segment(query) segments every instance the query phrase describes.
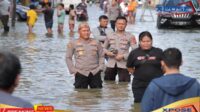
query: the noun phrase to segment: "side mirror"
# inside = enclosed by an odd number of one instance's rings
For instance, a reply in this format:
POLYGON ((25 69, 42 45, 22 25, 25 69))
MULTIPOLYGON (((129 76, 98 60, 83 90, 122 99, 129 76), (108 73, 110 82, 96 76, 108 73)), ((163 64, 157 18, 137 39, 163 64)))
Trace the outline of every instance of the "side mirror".
POLYGON ((198 12, 200 12, 200 7, 195 10, 198 12))

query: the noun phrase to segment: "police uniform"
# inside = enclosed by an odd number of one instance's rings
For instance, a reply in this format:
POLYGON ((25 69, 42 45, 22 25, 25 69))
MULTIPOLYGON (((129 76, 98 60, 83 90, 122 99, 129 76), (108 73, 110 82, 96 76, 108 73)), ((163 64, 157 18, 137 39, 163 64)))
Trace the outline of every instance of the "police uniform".
POLYGON ((68 43, 67 49, 66 60, 69 71, 71 74, 75 74, 75 82, 74 84, 75 88, 88 88, 88 84, 90 87, 91 88, 102 88, 102 82, 100 74, 103 69, 104 63, 103 49, 100 43, 96 40, 91 38, 87 40, 85 40, 81 38, 78 39, 74 40, 73 40, 68 43), (75 64, 73 64, 72 58, 74 55, 75 64))
POLYGON ((101 43, 104 43, 105 39, 106 39, 108 34, 112 33, 114 31, 110 28, 106 27, 100 27, 100 26, 96 28, 92 31, 92 33, 95 39, 99 40, 101 43))
POLYGON ((131 52, 128 58, 127 65, 128 68, 135 68, 133 81, 132 82, 132 89, 134 96, 134 101, 136 102, 140 102, 147 87, 151 80, 158 77, 162 76, 163 73, 161 68, 162 50, 158 48, 152 47, 152 48, 148 50, 144 50, 139 47, 139 48, 136 49, 132 51, 131 52))
POLYGON ((127 32, 123 32, 125 33, 119 35, 119 34, 115 32, 110 34, 106 37, 108 37, 105 42, 104 45, 105 48, 104 49, 105 52, 110 51, 112 49, 113 49, 117 50, 118 54, 121 54, 125 57, 122 60, 118 61, 114 58, 116 57, 109 57, 106 65, 107 67, 105 71, 105 75, 104 80, 112 80, 114 81, 117 74, 118 74, 120 83, 122 81, 129 82, 130 80, 130 76, 127 70, 126 65, 127 60, 129 53, 129 48, 135 49, 137 47, 135 37, 131 34, 127 32))

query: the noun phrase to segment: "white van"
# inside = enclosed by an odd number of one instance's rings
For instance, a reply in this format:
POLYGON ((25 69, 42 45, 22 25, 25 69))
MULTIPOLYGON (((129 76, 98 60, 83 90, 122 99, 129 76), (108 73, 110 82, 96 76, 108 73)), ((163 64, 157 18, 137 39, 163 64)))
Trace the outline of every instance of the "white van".
POLYGON ((81 4, 81 0, 62 0, 62 2, 64 5, 66 9, 68 9, 70 4, 73 4, 75 6, 79 4, 80 2, 81 4))

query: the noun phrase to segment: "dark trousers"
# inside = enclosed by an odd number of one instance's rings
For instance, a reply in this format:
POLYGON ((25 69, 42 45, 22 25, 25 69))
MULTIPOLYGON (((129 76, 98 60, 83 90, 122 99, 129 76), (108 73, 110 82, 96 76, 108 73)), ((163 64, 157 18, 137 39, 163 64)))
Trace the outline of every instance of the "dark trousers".
POLYGON ((79 73, 76 73, 75 76, 75 83, 74 84, 75 88, 80 89, 81 88, 85 89, 89 87, 87 86, 90 86, 90 88, 102 88, 102 87, 101 72, 98 72, 98 73, 94 75, 91 73, 90 73, 88 77, 85 76, 79 73))
POLYGON ((135 104, 136 103, 140 103, 144 94, 144 93, 146 89, 147 88, 136 88, 138 89, 132 88, 134 99, 135 104))
POLYGON ((133 78, 132 83, 132 90, 134 98, 134 102, 139 103, 140 103, 144 94, 144 93, 150 82, 148 81, 144 81, 133 78))
POLYGON ((115 78, 118 73, 119 81, 120 82, 130 82, 130 77, 129 73, 127 69, 119 68, 116 66, 113 68, 111 68, 107 67, 105 71, 105 75, 104 80, 113 81, 115 81, 115 78))
POLYGON ((8 22, 9 18, 9 16, 7 15, 2 15, 1 17, 0 15, 0 19, 4 27, 4 32, 8 32, 9 30, 8 22))
POLYGON ((115 25, 116 21, 111 20, 110 23, 111 27, 113 30, 114 32, 115 30, 115 25))

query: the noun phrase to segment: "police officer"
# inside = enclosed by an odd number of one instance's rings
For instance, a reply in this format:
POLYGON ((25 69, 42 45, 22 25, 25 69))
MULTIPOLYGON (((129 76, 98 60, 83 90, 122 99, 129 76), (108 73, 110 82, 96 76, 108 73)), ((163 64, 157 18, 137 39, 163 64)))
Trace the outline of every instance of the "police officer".
POLYGON ((103 44, 107 36, 107 34, 114 32, 113 31, 111 28, 107 27, 108 23, 108 17, 106 15, 102 15, 99 17, 99 21, 100 25, 92 31, 92 33, 95 39, 99 40, 102 44, 103 44))
POLYGON ((11 106, 27 108, 33 108, 33 105, 30 103, 22 99, 11 95, 14 91, 17 86, 18 86, 20 78, 21 69, 21 65, 19 60, 16 56, 12 54, 7 52, 2 52, 1 50, 0 55, 0 105, 3 104, 2 106, 8 107, 11 106))
POLYGON ((102 84, 101 75, 100 75, 104 65, 104 60, 103 49, 101 45, 97 40, 90 38, 90 28, 88 24, 84 22, 85 23, 80 23, 78 30, 80 36, 78 39, 70 41, 67 46, 67 50, 66 59, 67 65, 71 74, 75 74, 75 82, 74 84, 75 88, 88 88, 88 84, 90 87, 91 88, 102 88, 102 84), (74 55, 75 64, 73 64, 72 58, 74 55))
POLYGON ((104 44, 104 50, 105 54, 109 57, 108 60, 107 67, 105 71, 105 75, 104 80, 109 80, 114 81, 117 74, 118 74, 119 80, 120 82, 125 81, 123 82, 128 82, 130 81, 130 77, 129 73, 126 68, 126 64, 129 53, 129 48, 131 48, 133 49, 137 47, 135 37, 131 34, 125 31, 126 25, 127 25, 127 21, 125 17, 118 17, 116 20, 116 27, 117 31, 108 35, 106 40, 104 44))

